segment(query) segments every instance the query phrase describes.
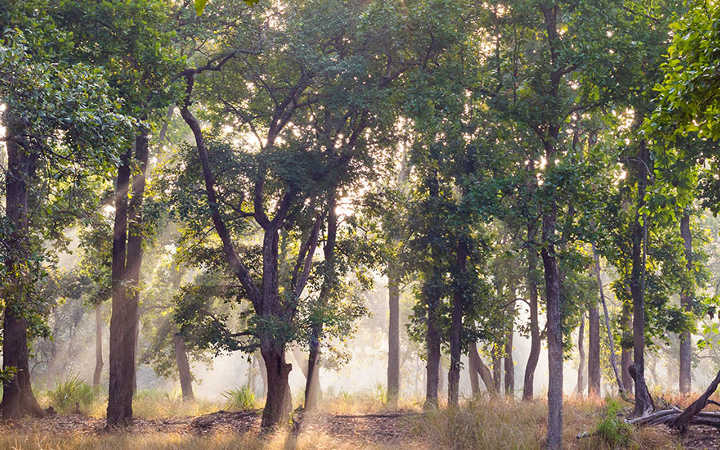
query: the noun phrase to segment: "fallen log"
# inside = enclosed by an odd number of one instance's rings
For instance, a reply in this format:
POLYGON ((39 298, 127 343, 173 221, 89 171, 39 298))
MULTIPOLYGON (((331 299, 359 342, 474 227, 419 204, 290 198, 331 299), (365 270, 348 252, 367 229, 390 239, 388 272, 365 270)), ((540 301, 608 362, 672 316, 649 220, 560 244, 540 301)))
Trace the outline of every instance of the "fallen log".
POLYGON ((707 406, 709 398, 716 390, 720 381, 720 370, 713 381, 703 394, 677 417, 675 419, 670 425, 681 432, 685 432, 687 430, 687 426, 691 419, 699 413, 707 406))

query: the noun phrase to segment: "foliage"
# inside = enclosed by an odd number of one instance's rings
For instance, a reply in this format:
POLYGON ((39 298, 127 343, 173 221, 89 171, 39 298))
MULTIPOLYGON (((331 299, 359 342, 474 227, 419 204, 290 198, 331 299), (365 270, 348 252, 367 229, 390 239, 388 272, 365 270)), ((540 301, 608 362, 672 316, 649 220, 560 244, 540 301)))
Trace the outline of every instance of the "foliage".
POLYGON ((226 407, 229 409, 242 411, 255 409, 255 395, 247 385, 242 387, 233 389, 226 391, 222 394, 226 401, 226 407))
POLYGON ((607 444, 613 448, 626 448, 630 442, 632 430, 632 426, 623 419, 618 417, 621 407, 618 401, 608 397, 606 400, 606 410, 604 419, 597 426, 596 432, 601 439, 607 444))
POLYGON ((92 403, 96 394, 92 387, 77 376, 73 376, 58 384, 54 390, 48 392, 48 396, 53 407, 58 413, 65 414, 74 412, 80 408, 87 409, 92 403))

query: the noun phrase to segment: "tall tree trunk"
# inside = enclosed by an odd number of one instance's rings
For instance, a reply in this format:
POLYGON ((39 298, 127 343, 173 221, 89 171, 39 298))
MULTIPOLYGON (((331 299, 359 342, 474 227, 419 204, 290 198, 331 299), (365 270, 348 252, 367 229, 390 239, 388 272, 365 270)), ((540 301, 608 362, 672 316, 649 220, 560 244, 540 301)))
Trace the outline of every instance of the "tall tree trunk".
MULTIPOLYGON (((690 331, 683 331, 680 336, 679 375, 679 391, 684 394, 690 392, 691 388, 691 366, 692 348, 690 331)), ((688 272, 688 279, 692 279, 692 238, 690 230, 690 214, 686 212, 682 215, 680 227, 682 236, 684 243, 686 262, 686 268, 688 272)), ((683 310, 688 313, 692 313, 692 292, 688 289, 683 289, 680 299, 683 310)))
POLYGON ((388 264, 388 292, 389 312, 388 335, 388 354, 387 377, 387 401, 392 408, 397 407, 399 392, 400 369, 399 310, 399 284, 398 269, 394 263, 388 264))
POLYGON ((98 302, 95 306, 95 323, 96 327, 95 342, 95 350, 96 360, 93 378, 93 387, 98 388, 100 384, 103 366, 104 365, 103 358, 103 352, 102 348, 103 334, 102 307, 102 303, 98 302))
MULTIPOLYGON (((530 320, 530 335, 531 341, 529 354, 525 369, 523 385, 523 400, 532 400, 534 395, 534 375, 539 359, 541 345, 540 340, 539 320, 538 315, 538 292, 536 271, 537 265, 537 252, 533 245, 528 245, 527 254, 527 258, 528 264, 526 277, 527 289, 529 298, 530 320)), ((537 234, 537 228, 535 224, 528 224, 528 241, 533 242, 537 234)))
MULTIPOLYGON (((388 262, 387 272, 388 274, 388 301, 389 311, 388 334, 388 354, 387 377, 387 400, 390 406, 394 408, 397 407, 400 389, 400 313, 399 308, 400 294, 401 268, 399 262, 392 260, 388 262)), ((407 158, 408 158, 408 150, 403 145, 403 156, 401 160, 401 165, 398 174, 398 188, 402 190, 406 184, 409 170, 407 158)), ((402 235, 393 236, 392 243, 397 246, 402 245, 401 240, 402 235)))
MULTIPOLYGON (((633 380, 630 374, 630 367, 632 364, 632 348, 629 348, 623 345, 621 355, 621 363, 622 383, 626 392, 630 393, 634 392, 633 380)), ((623 342, 629 342, 632 336, 631 331, 631 305, 625 302, 622 307, 621 319, 623 342)))
POLYGON ((511 324, 506 336, 505 345, 504 367, 505 371, 504 376, 504 381, 505 395, 513 397, 515 388, 514 364, 512 352, 513 352, 513 338, 514 328, 511 324))
POLYGON ((584 344, 584 327, 585 321, 584 314, 582 315, 578 333, 578 338, 577 345, 579 353, 579 364, 577 376, 577 380, 576 393, 581 396, 584 394, 585 385, 584 378, 585 355, 584 344))
POLYGON ((6 282, 3 289, 4 313, 2 346, 3 370, 15 374, 3 381, 3 397, 0 406, 4 418, 16 418, 29 414, 42 417, 43 412, 35 398, 31 387, 27 338, 27 322, 23 314, 27 311, 29 301, 28 297, 32 283, 31 243, 29 224, 29 190, 35 176, 35 156, 22 146, 22 126, 9 107, 4 114, 7 130, 6 148, 8 159, 8 167, 6 175, 6 216, 11 226, 10 235, 6 245, 9 251, 6 261, 6 282))
MULTIPOLYGON (((327 238, 323 248, 325 263, 323 284, 318 299, 319 309, 324 310, 336 284, 335 261, 335 247, 337 235, 337 216, 335 211, 336 205, 336 193, 334 187, 328 195, 327 230, 327 238)), ((321 392, 319 378, 320 341, 323 324, 322 319, 317 323, 313 324, 309 346, 308 375, 306 379, 305 402, 305 411, 312 411, 316 409, 320 398, 321 392)))
POLYGON ((459 389, 461 358, 461 339, 463 324, 463 316, 466 291, 464 281, 467 275, 466 270, 468 252, 463 235, 458 241, 456 247, 456 276, 460 279, 457 285, 452 299, 451 324, 449 340, 450 342, 450 367, 448 373, 448 405, 451 407, 457 407, 459 403, 459 389))
POLYGON ((110 352, 109 391, 107 413, 107 426, 123 426, 132 423, 132 401, 135 388, 135 360, 138 322, 139 280, 142 256, 143 223, 142 210, 148 154, 148 134, 144 132, 136 137, 134 145, 134 160, 138 167, 132 178, 132 188, 130 202, 128 198, 130 187, 130 155, 127 153, 118 171, 115 202, 116 206, 113 236, 112 287, 112 311, 110 327, 110 352))
POLYGON ((624 385, 622 384, 620 374, 617 367, 614 338, 611 327, 607 305, 605 298, 603 285, 601 275, 600 260, 594 242, 592 248, 594 260, 595 272, 602 306, 603 306, 604 319, 606 328, 608 342, 608 346, 610 354, 610 360, 621 397, 626 398, 626 390, 624 385))
POLYGON ((588 395, 592 397, 596 397, 600 395, 601 391, 600 354, 600 328, 599 313, 596 302, 590 305, 589 312, 589 318, 588 322, 589 328, 588 370, 588 395))
POLYGON ((176 361, 183 399, 185 401, 194 400, 194 395, 192 385, 192 377, 186 349, 185 341, 180 333, 175 333, 173 337, 175 357, 176 361))
MULTIPOLYGON (((439 311, 441 299, 441 291, 440 287, 442 282, 441 275, 437 266, 434 264, 426 270, 426 277, 423 286, 423 298, 427 306, 426 327, 426 352, 427 356, 426 379, 426 397, 424 409, 438 408, 438 394, 440 379, 440 351, 441 341, 439 311)), ((437 170, 426 180, 430 199, 435 201, 439 196, 439 186, 437 170)), ((432 262, 440 261, 443 250, 435 243, 436 239, 431 239, 433 243, 430 248, 432 262)), ((431 238, 435 238, 435 230, 430 229, 431 238)))
POLYGON ((646 258, 647 252, 648 220, 647 215, 640 212, 645 203, 644 199, 649 173, 649 152, 644 141, 641 141, 635 169, 638 188, 636 217, 632 227, 632 266, 630 287, 633 300, 633 354, 635 373, 634 379, 635 389, 635 405, 634 412, 635 416, 641 416, 653 410, 652 401, 646 383, 644 374, 645 368, 644 360, 645 338, 645 302, 644 295, 646 279, 646 258))

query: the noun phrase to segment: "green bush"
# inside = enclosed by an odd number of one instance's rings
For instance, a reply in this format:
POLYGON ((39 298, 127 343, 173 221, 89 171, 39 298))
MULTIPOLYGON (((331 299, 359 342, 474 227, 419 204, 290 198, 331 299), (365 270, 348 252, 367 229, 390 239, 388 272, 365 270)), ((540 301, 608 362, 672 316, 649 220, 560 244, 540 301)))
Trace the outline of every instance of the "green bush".
POLYGON ((222 394, 226 401, 226 406, 228 409, 241 410, 245 410, 254 409, 255 405, 255 395, 247 385, 243 387, 230 390, 227 391, 222 394))
POLYGON ((65 413, 74 412, 79 408, 86 408, 91 405, 95 397, 95 393, 92 386, 75 376, 68 379, 61 383, 52 391, 48 391, 48 396, 53 407, 58 413, 65 413))
POLYGON ((632 430, 632 426, 617 416, 622 406, 616 400, 608 398, 605 418, 601 421, 596 430, 596 434, 609 446, 613 448, 626 448, 630 443, 630 439, 632 430))

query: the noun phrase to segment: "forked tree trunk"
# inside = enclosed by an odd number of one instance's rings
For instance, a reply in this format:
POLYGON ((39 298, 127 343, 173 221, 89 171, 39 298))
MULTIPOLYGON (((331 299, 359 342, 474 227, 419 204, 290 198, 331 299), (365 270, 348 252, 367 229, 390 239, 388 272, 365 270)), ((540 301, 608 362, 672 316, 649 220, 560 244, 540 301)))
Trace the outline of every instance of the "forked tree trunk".
MULTIPOLYGON (((679 391, 684 394, 690 392, 691 388, 691 368, 692 348, 690 331, 683 331, 680 336, 679 375, 679 391)), ((686 263, 686 268, 688 272, 688 278, 692 279, 692 236, 690 230, 690 217, 687 212, 682 215, 680 227, 684 244, 686 263)), ((692 312, 692 292, 687 289, 683 289, 680 297, 681 305, 684 311, 690 313, 692 312)))
POLYGON ((388 335, 388 355, 387 378, 387 398, 388 402, 392 407, 396 407, 399 395, 400 383, 400 342, 399 335, 400 331, 399 304, 399 280, 397 275, 398 269, 393 262, 388 269, 388 288, 389 312, 388 335))
POLYGON ((173 337, 176 363, 181 387, 182 395, 184 401, 189 401, 194 399, 194 395, 192 385, 192 376, 188 359, 185 341, 180 333, 176 333, 173 337))
POLYGON ((584 378, 585 355, 584 342, 584 329, 585 319, 583 314, 580 324, 578 332, 578 337, 577 346, 579 354, 579 363, 577 377, 576 393, 581 396, 584 394, 585 385, 584 378))
POLYGON ((504 376, 504 381, 505 395, 513 397, 515 388, 514 364, 512 352, 513 352, 513 338, 514 328, 511 323, 511 327, 506 336, 505 346, 504 367, 505 371, 504 376))
POLYGON ((470 354, 473 352, 470 349, 468 356, 468 372, 471 389, 471 393, 473 397, 476 397, 480 392, 478 368, 476 363, 470 354))
POLYGON ((97 303, 95 306, 95 324, 96 328, 95 343, 95 353, 96 359, 93 377, 93 387, 98 388, 100 384, 104 362, 103 361, 103 352, 102 348, 103 334, 102 307, 102 303, 97 303))
MULTIPOLYGON (((528 245, 527 254, 528 268, 527 266, 526 282, 529 299, 530 321, 530 350, 524 374, 523 389, 523 400, 532 400, 534 395, 534 374, 539 360, 540 346, 541 348, 538 312, 538 295, 536 269, 537 267, 537 253, 535 249, 532 245, 528 245)), ((537 229, 535 224, 529 224, 527 232, 528 234, 528 241, 533 241, 537 234, 537 229)))
POLYGON ((15 374, 3 381, 2 416, 7 419, 16 418, 26 415, 42 416, 43 412, 35 398, 31 388, 27 336, 27 323, 23 314, 28 306, 28 296, 31 286, 31 247, 30 242, 28 193, 35 175, 35 157, 21 145, 22 127, 9 108, 5 113, 7 132, 6 148, 8 159, 8 167, 6 175, 6 216, 11 226, 8 242, 12 245, 5 260, 7 282, 3 288, 4 312, 2 347, 3 359, 3 371, 15 374))
POLYGON ((596 303, 592 303, 589 309, 589 318, 588 322, 589 328, 588 370, 588 395, 591 397, 598 397, 601 393, 600 353, 600 329, 599 312, 596 303))
POLYGON ((109 427, 129 425, 132 421, 132 401, 135 388, 135 361, 138 321, 139 279, 142 256, 143 223, 142 209, 148 154, 148 137, 145 132, 136 137, 134 146, 137 169, 132 178, 132 191, 130 185, 131 159, 128 153, 118 171, 115 201, 116 205, 113 235, 112 266, 112 311, 110 327, 109 378, 109 391, 107 413, 107 423, 109 427), (128 201, 129 192, 132 198, 128 201))
POLYGON ((469 353, 469 364, 476 369, 485 386, 487 391, 493 394, 497 393, 492 373, 488 367, 483 362, 478 353, 476 344, 470 344, 469 353))

